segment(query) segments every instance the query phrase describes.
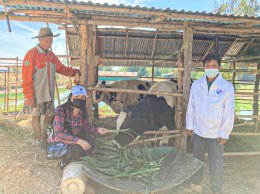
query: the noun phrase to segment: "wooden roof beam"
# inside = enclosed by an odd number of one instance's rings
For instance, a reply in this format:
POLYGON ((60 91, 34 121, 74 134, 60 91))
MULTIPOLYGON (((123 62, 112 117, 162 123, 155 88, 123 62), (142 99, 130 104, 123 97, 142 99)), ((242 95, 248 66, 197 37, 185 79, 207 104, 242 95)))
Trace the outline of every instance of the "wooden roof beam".
POLYGON ((237 38, 236 38, 226 51, 223 56, 222 58, 226 58, 225 57, 230 50, 232 50, 232 48, 237 41, 237 38))
MULTIPOLYGON (((183 29, 183 25, 172 24, 158 23, 153 24, 145 22, 140 22, 124 21, 102 20, 92 20, 78 19, 76 20, 77 24, 82 24, 103 25, 109 25, 131 27, 152 28, 157 28, 161 30, 181 30, 183 29)), ((238 35, 245 34, 258 34, 260 33, 260 29, 256 29, 240 28, 239 29, 235 28, 212 27, 202 26, 194 26, 190 25, 191 28, 196 32, 201 33, 203 32, 208 33, 217 32, 221 34, 225 33, 234 35, 234 34, 238 35)), ((69 24, 72 23, 66 19, 68 18, 54 17, 46 17, 48 16, 43 17, 21 16, 9 14, 9 19, 11 20, 24 21, 43 22, 56 23, 62 23, 69 24)), ((0 13, 0 20, 6 20, 4 12, 0 13)))
POLYGON ((254 42, 254 38, 252 38, 247 44, 244 49, 243 48, 240 54, 240 55, 244 55, 247 50, 252 43, 254 42))
MULTIPOLYGON (((133 8, 129 8, 113 7, 89 5, 71 4, 67 4, 54 2, 50 2, 34 0, 26 1, 28 0, 8 0, 6 5, 22 5, 39 6, 60 8, 64 9, 68 7, 71 9, 83 10, 98 11, 111 12, 115 12, 133 14, 138 14, 152 16, 159 16, 171 18, 186 19, 190 19, 190 18, 194 19, 205 20, 211 20, 223 22, 235 22, 239 23, 244 22, 251 22, 254 24, 260 24, 260 19, 249 17, 248 18, 244 17, 236 16, 238 17, 226 16, 221 16, 200 14, 190 13, 184 12, 186 13, 173 13, 164 11, 162 12, 149 10, 142 10, 133 8)), ((0 1, 0 5, 4 5, 3 1, 0 1)))

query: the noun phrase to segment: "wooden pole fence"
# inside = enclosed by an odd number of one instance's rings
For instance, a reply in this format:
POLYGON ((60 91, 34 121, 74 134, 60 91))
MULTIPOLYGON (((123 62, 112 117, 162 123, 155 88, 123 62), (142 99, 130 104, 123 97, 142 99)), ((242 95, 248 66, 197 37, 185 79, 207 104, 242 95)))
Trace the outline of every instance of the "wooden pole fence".
POLYGON ((139 94, 154 95, 169 96, 182 97, 183 95, 184 94, 178 93, 162 92, 155 92, 139 90, 124 89, 116 88, 103 88, 91 87, 87 87, 87 90, 95 91, 110 92, 115 92, 128 93, 139 94))

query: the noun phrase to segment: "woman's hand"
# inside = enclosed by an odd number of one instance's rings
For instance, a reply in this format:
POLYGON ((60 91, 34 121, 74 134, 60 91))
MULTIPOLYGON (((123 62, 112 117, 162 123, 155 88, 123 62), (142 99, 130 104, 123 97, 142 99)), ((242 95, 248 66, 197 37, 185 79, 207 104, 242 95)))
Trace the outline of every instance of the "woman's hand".
POLYGON ((106 134, 108 130, 105 128, 99 127, 98 130, 98 134, 106 134))
POLYGON ((80 139, 77 141, 77 144, 81 146, 83 150, 87 150, 91 148, 91 146, 87 141, 80 139))

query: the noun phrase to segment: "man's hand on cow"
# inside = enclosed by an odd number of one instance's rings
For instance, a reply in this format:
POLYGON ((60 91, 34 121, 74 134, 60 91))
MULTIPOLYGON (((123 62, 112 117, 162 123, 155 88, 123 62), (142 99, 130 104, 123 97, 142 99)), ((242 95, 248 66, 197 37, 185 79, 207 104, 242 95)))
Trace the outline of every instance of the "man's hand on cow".
POLYGON ((218 139, 219 144, 223 145, 226 144, 227 140, 227 139, 220 137, 218 139))
POLYGON ((193 130, 191 130, 187 129, 187 134, 190 136, 194 135, 193 134, 193 130))
POLYGON ((77 145, 78 143, 82 148, 83 150, 87 150, 91 148, 91 146, 87 141, 80 139, 77 141, 77 145))
POLYGON ((25 99, 24 104, 30 107, 35 107, 36 106, 35 101, 34 99, 25 99))
POLYGON ((109 131, 105 128, 99 127, 98 130, 98 134, 105 134, 109 131))

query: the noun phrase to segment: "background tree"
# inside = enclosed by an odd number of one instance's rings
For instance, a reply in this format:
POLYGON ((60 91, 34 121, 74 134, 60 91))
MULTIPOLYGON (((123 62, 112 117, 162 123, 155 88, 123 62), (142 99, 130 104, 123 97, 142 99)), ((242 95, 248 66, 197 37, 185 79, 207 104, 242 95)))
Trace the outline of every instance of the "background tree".
POLYGON ((254 16, 258 15, 259 11, 258 10, 257 0, 226 0, 221 3, 220 3, 216 0, 214 0, 215 6, 214 12, 217 13, 226 14, 245 15, 254 16))

